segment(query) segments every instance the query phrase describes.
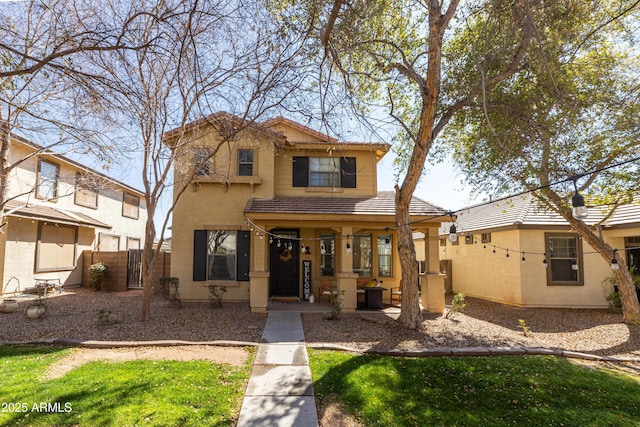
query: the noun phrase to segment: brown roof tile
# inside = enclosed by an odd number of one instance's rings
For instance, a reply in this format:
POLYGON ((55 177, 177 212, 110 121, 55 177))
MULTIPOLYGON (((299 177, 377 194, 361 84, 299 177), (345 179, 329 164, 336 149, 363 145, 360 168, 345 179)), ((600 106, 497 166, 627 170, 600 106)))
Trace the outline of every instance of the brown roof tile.
MULTIPOLYGON (((314 214, 321 213, 339 215, 351 214, 383 216, 388 215, 395 215, 395 193, 391 191, 377 193, 377 197, 362 198, 340 197, 279 197, 272 199, 251 199, 245 208, 245 213, 281 213, 314 214)), ((445 210, 418 198, 414 197, 410 207, 410 215, 431 216, 438 217, 446 214, 445 210)))

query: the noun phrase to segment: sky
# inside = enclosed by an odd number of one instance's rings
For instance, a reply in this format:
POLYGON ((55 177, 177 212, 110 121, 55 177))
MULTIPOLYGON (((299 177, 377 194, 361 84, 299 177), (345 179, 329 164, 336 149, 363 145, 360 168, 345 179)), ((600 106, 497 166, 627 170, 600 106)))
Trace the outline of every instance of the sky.
MULTIPOLYGON (((455 211, 464 207, 477 204, 483 201, 481 195, 474 199, 471 193, 472 187, 464 184, 464 177, 458 171, 456 167, 451 160, 446 160, 441 163, 435 165, 431 165, 427 162, 425 169, 425 173, 420 182, 414 194, 414 196, 431 203, 446 210, 455 211)), ((393 155, 390 151, 378 164, 378 191, 394 190, 395 181, 393 163, 393 155)))

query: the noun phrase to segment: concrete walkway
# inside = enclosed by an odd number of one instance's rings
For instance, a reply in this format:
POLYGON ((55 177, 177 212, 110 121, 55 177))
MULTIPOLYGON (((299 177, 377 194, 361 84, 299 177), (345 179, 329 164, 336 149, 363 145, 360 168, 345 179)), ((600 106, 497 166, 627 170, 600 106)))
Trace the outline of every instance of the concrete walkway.
POLYGON ((304 338, 301 316, 300 312, 269 312, 240 412, 237 427, 274 426, 287 427, 291 426, 310 427, 318 426, 317 410, 313 393, 311 374, 304 338))

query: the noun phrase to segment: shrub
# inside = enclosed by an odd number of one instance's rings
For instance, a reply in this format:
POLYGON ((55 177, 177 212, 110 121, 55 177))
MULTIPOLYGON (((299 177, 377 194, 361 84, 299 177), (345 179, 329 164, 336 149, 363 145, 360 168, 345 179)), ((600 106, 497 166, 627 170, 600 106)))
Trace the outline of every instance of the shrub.
POLYGON ((92 264, 89 268, 91 286, 95 288, 96 290, 100 290, 101 284, 104 279, 107 275, 109 271, 109 267, 105 264, 101 262, 92 264))
POLYGON ((462 312, 466 304, 464 301, 465 296, 464 293, 457 293, 452 300, 451 306, 446 315, 445 318, 450 319, 448 318, 453 318, 454 315, 459 312, 462 312))
POLYGON ((226 286, 209 285, 209 299, 213 307, 222 307, 223 296, 226 291, 226 286))
POLYGON ((182 307, 179 290, 179 279, 174 277, 163 277, 159 279, 159 283, 161 287, 163 297, 171 303, 171 304, 182 307))

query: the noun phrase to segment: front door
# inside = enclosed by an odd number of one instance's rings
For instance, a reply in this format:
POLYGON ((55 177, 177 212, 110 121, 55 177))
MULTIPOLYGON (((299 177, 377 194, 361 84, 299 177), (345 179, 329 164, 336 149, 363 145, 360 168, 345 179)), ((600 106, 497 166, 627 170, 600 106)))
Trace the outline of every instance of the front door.
POLYGON ((286 230, 276 230, 272 231, 274 235, 270 244, 270 296, 285 297, 299 297, 299 252, 300 246, 297 239, 298 235, 298 231, 286 230))

